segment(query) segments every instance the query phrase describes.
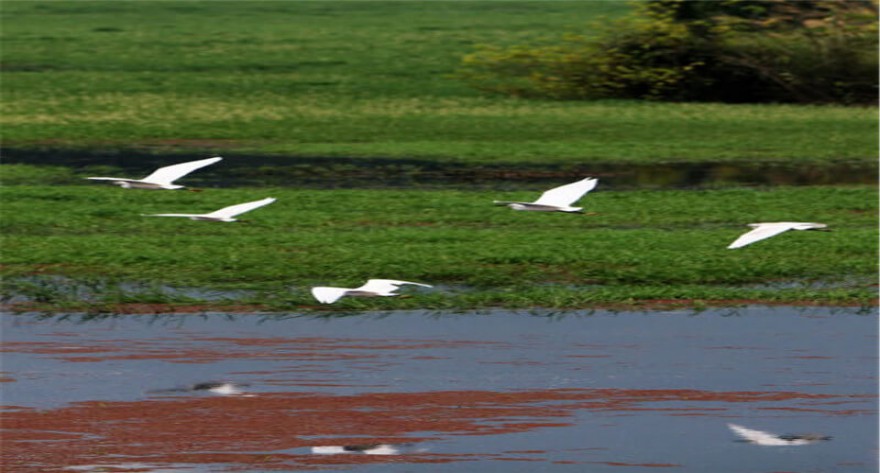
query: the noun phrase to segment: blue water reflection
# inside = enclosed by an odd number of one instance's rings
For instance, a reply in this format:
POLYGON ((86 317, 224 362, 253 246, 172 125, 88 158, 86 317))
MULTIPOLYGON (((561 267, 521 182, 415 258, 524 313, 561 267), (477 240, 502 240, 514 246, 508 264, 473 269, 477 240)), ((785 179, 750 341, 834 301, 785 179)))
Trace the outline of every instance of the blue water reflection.
MULTIPOLYGON (((641 313, 571 312, 551 316, 498 312, 453 314, 400 312, 331 318, 289 315, 227 314, 111 317, 87 320, 75 315, 38 320, 34 315, 2 315, 4 350, 3 405, 50 409, 87 401, 117 402, 241 394, 179 388, 217 381, 234 383, 255 396, 283 396, 287 393, 345 396, 367 393, 423 393, 453 391, 574 393, 542 404, 565 407, 553 417, 527 417, 520 420, 548 426, 503 433, 447 432, 418 434, 432 437, 421 451, 457 460, 446 463, 390 464, 334 463, 354 471, 460 471, 464 467, 487 471, 641 471, 651 468, 685 471, 873 471, 877 458, 877 316, 847 309, 749 307, 735 310, 679 311, 641 313), (737 441, 727 423, 775 432, 823 432, 834 439, 806 446, 770 448, 737 441)), ((217 466, 188 464, 189 471, 217 471, 217 466)), ((256 453, 305 454, 297 450, 256 453)))

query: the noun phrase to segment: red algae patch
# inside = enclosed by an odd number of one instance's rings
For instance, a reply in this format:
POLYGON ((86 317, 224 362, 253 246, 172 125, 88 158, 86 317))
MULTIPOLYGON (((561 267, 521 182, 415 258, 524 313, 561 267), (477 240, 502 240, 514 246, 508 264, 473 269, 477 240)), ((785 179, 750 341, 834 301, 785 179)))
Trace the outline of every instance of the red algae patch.
MULTIPOLYGON (((691 390, 555 389, 518 392, 452 391, 414 393, 375 393, 346 396, 292 393, 267 393, 246 397, 214 397, 180 398, 127 402, 83 402, 50 410, 24 410, 4 413, 4 464, 12 471, 27 473, 58 470, 66 466, 99 464, 106 457, 124 457, 127 461, 167 464, 190 463, 194 464, 217 463, 280 470, 330 464, 400 461, 417 463, 460 461, 459 455, 418 453, 402 457, 358 456, 318 456, 306 454, 307 448, 327 443, 315 437, 328 437, 354 443, 365 437, 382 443, 418 442, 454 435, 497 435, 571 425, 574 411, 581 409, 624 411, 637 410, 663 410, 657 403, 686 401, 740 403, 804 399, 830 399, 836 396, 785 392, 718 392, 691 390), (303 454, 290 454, 293 449, 304 449, 303 454)), ((493 460, 533 461, 533 457, 491 455, 493 460)), ((540 450, 511 451, 506 454, 545 454, 540 450)), ((640 467, 665 467, 678 465, 644 463, 640 467)), ((617 462, 602 462, 609 465, 629 465, 617 462)))
POLYGON ((179 339, 117 340, 92 340, 85 343, 71 343, 59 346, 57 342, 5 342, 0 345, 0 352, 25 353, 47 355, 69 362, 100 362, 114 360, 161 360, 177 363, 207 363, 225 360, 232 356, 249 359, 315 361, 364 360, 379 359, 382 351, 420 351, 469 347, 498 348, 509 348, 510 344, 492 341, 395 339, 390 340, 339 338, 304 337, 296 338, 245 338, 201 337, 193 336, 182 344, 179 339))
POLYGON ((381 470, 401 462, 406 470, 471 471, 639 472, 648 469, 719 469, 738 461, 744 471, 804 471, 816 468, 843 473, 860 471, 834 466, 872 459, 876 440, 876 372, 876 320, 851 312, 744 308, 741 316, 670 314, 527 316, 508 313, 427 317, 411 312, 335 318, 293 317, 161 316, 38 319, 25 316, 2 317, 9 382, 4 384, 2 464, 9 472, 100 471, 242 471, 381 470), (748 455, 766 450, 738 441, 725 425, 729 422, 780 433, 822 432, 835 440, 782 455, 748 455), (237 390, 209 391, 217 383, 227 383, 237 390))

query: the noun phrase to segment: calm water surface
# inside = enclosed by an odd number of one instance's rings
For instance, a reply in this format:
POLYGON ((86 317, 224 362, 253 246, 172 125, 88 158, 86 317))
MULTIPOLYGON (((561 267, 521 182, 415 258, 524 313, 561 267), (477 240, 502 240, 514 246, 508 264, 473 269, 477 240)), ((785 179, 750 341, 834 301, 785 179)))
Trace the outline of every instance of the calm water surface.
MULTIPOLYGON (((524 185, 558 185, 560 181, 580 179, 587 175, 601 178, 603 189, 685 188, 724 185, 811 185, 876 184, 877 162, 870 160, 861 160, 829 162, 745 161, 710 163, 672 162, 591 163, 583 167, 545 163, 534 165, 505 163, 501 165, 440 162, 415 158, 379 158, 323 156, 264 156, 231 152, 224 154, 223 166, 207 168, 186 178, 187 184, 198 187, 287 186, 322 188, 351 188, 428 187, 516 189, 524 185)), ((201 154, 162 154, 135 150, 111 151, 66 150, 62 149, 39 150, 4 147, 2 151, 5 163, 73 167, 78 175, 145 175, 159 167, 173 163, 206 158, 201 154)), ((82 185, 82 181, 70 181, 82 185)))
POLYGON ((206 315, 126 316, 87 320, 77 315, 50 317, 3 314, 3 459, 10 471, 109 471, 174 472, 335 470, 365 472, 538 471, 581 472, 703 471, 722 472, 877 472, 877 316, 846 309, 751 308, 699 312, 517 314, 504 312, 449 314, 402 312, 329 318, 289 315, 206 315), (822 433, 834 439, 805 446, 765 447, 738 441, 726 424, 779 433, 822 433), (312 447, 376 445, 392 444, 392 455, 313 453, 312 447), (189 389, 195 384, 215 381, 235 383, 241 393, 225 394, 189 389))

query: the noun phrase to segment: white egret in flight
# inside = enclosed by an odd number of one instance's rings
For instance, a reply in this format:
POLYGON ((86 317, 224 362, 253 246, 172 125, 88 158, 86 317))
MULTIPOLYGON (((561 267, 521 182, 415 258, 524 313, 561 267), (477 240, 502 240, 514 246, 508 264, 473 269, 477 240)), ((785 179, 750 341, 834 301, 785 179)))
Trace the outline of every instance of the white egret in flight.
POLYGON ((198 169, 212 164, 222 160, 221 156, 212 158, 189 162, 163 167, 158 169, 143 179, 134 179, 111 177, 88 177, 89 180, 100 180, 109 181, 124 188, 147 189, 158 189, 171 190, 184 188, 186 186, 176 185, 172 182, 198 169))
POLYGON ((766 239, 790 230, 825 230, 827 225, 818 223, 800 222, 775 222, 771 223, 759 223, 747 224, 754 229, 742 235, 727 247, 729 249, 734 249, 742 247, 761 240, 766 239))
POLYGON ((402 285, 415 285, 429 288, 433 286, 419 283, 404 281, 385 279, 369 279, 367 283, 357 288, 319 287, 315 287, 311 289, 311 293, 319 302, 327 304, 333 303, 344 296, 365 297, 392 296, 397 296, 398 294, 394 292, 402 285))
POLYGON ((505 205, 515 210, 539 211, 580 212, 582 207, 572 207, 571 205, 579 200, 582 196, 596 187, 598 180, 594 178, 585 178, 585 179, 569 184, 554 188, 546 191, 535 202, 525 202, 493 201, 497 205, 505 205))
POLYGON ((261 200, 229 206, 213 212, 205 214, 186 214, 178 213, 158 214, 142 215, 152 217, 183 217, 198 221, 209 221, 232 222, 236 221, 235 216, 248 212, 275 202, 276 198, 266 198, 261 200))

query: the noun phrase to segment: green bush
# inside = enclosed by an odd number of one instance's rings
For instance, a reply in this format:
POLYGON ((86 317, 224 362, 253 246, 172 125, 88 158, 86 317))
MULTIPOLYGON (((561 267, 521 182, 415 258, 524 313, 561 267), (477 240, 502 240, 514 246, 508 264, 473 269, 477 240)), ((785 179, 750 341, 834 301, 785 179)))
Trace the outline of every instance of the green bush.
POLYGON ((875 103, 877 98, 877 11, 872 3, 859 0, 844 0, 832 2, 770 0, 766 1, 728 0, 713 2, 674 0, 654 0, 637 4, 635 15, 612 23, 593 36, 567 35, 555 46, 484 47, 464 57, 458 75, 477 89, 516 96, 564 99, 592 99, 615 98, 691 101, 831 103, 875 103))

